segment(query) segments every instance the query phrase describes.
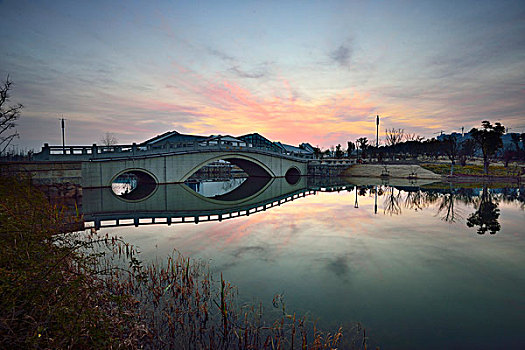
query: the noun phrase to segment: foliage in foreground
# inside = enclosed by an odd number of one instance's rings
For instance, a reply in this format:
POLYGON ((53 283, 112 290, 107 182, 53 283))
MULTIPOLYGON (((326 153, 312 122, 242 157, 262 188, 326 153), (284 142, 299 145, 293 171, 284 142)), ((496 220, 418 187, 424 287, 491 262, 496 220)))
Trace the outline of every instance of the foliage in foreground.
POLYGON ((143 266, 137 259, 133 248, 115 237, 100 236, 94 231, 64 234, 81 221, 81 217, 72 218, 58 207, 50 205, 42 194, 31 187, 28 181, 9 178, 0 178, 0 307, 0 343, 7 348, 195 348, 224 349, 228 348, 275 349, 291 348, 318 349, 342 347, 355 348, 367 347, 363 329, 357 324, 353 330, 356 336, 343 338, 341 329, 333 334, 320 332, 312 321, 288 313, 279 297, 274 300, 274 306, 281 308, 282 314, 273 322, 264 322, 262 306, 236 306, 235 289, 223 280, 214 282, 205 265, 174 254, 161 266, 143 266))
POLYGON ((118 300, 106 290, 104 282, 94 272, 94 256, 80 254, 78 250, 86 247, 90 244, 77 234, 62 234, 75 223, 75 218, 67 219, 58 208, 50 205, 42 194, 32 189, 27 180, 18 181, 12 178, 1 178, 0 193, 0 295, 0 342, 8 348, 43 348, 110 347, 129 337, 125 325, 129 323, 129 315, 115 307, 119 304, 124 306, 124 300, 118 300))

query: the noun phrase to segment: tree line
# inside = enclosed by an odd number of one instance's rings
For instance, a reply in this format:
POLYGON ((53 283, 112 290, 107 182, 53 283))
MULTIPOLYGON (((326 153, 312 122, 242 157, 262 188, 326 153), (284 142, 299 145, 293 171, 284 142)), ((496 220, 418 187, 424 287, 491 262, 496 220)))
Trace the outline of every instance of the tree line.
POLYGON ((397 160, 417 159, 421 157, 436 160, 441 157, 447 157, 451 163, 451 174, 453 174, 455 165, 458 161, 462 166, 466 165, 467 160, 477 155, 482 156, 484 173, 488 175, 489 163, 495 159, 500 159, 504 161, 506 168, 511 160, 525 160, 525 133, 519 134, 515 133, 511 134, 512 145, 504 148, 502 138, 505 133, 505 128, 499 121, 494 124, 488 121, 483 121, 480 128, 472 128, 463 139, 457 134, 447 135, 439 139, 434 138, 426 139, 416 134, 405 133, 404 129, 385 129, 384 145, 378 147, 370 144, 366 137, 360 137, 353 142, 348 140, 346 153, 340 144, 322 152, 318 147, 315 154, 320 158, 327 157, 344 158, 342 157, 356 158, 360 161, 368 158, 375 159, 380 162, 388 159, 397 160))

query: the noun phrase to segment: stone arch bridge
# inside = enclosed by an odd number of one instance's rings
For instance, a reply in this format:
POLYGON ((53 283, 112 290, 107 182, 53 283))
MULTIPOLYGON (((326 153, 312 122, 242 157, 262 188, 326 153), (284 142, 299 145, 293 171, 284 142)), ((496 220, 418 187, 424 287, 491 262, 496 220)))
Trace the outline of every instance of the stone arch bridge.
POLYGON ((117 146, 103 147, 94 145, 90 147, 80 146, 63 148, 59 146, 44 146, 43 151, 34 157, 40 160, 55 161, 80 161, 82 178, 81 185, 86 188, 111 186, 112 182, 120 175, 130 171, 136 174, 146 174, 153 178, 157 184, 181 183, 185 181, 193 174, 204 166, 220 159, 228 161, 244 170, 249 176, 268 177, 276 178, 291 175, 296 176, 307 175, 309 158, 292 154, 279 153, 254 147, 243 147, 224 145, 207 145, 203 146, 196 144, 191 147, 164 150, 152 149, 141 149, 135 145, 129 146, 117 146))

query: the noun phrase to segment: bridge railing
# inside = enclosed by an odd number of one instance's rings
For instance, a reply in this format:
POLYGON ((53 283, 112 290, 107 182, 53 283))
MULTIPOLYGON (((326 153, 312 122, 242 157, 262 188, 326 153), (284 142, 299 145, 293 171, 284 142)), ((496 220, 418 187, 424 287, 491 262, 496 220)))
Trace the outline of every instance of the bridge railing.
POLYGON ((314 154, 290 152, 278 152, 271 148, 267 147, 258 147, 247 144, 241 144, 221 143, 211 144, 208 142, 181 142, 174 144, 169 143, 159 146, 128 144, 107 146, 94 144, 90 146, 51 146, 46 143, 42 148, 42 151, 34 155, 34 160, 73 161, 127 157, 159 155, 163 154, 200 152, 213 151, 236 151, 260 153, 273 155, 277 155, 282 157, 296 159, 314 159, 314 154))
POLYGON ((286 194, 261 202, 241 207, 234 207, 230 209, 208 210, 192 212, 188 211, 160 213, 154 216, 152 212, 142 213, 135 212, 131 213, 120 213, 118 216, 113 213, 103 214, 89 214, 85 216, 84 228, 94 228, 96 229, 123 226, 135 226, 157 224, 166 224, 168 225, 182 223, 196 223, 214 221, 221 221, 254 214, 259 212, 268 210, 274 207, 311 195, 315 195, 317 191, 306 189, 302 189, 292 193, 286 194))

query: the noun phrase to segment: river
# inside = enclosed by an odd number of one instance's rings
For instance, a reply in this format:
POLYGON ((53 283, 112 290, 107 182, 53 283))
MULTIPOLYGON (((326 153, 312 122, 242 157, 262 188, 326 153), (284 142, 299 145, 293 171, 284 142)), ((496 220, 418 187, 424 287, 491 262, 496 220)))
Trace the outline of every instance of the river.
POLYGON ((333 329, 359 322, 366 328, 369 348, 394 349, 444 349, 525 348, 525 188, 481 185, 421 184, 409 182, 387 184, 380 180, 342 179, 325 184, 321 181, 302 178, 294 184, 284 179, 266 180, 254 184, 247 181, 195 182, 191 184, 160 185, 149 197, 139 201, 124 200, 104 189, 84 191, 84 209, 87 220, 93 220, 103 233, 117 234, 140 249, 143 260, 164 259, 174 248, 190 258, 208 261, 213 273, 223 273, 225 279, 237 286, 242 302, 260 302, 270 310, 275 293, 283 296, 287 310, 317 319, 320 327, 333 329))

